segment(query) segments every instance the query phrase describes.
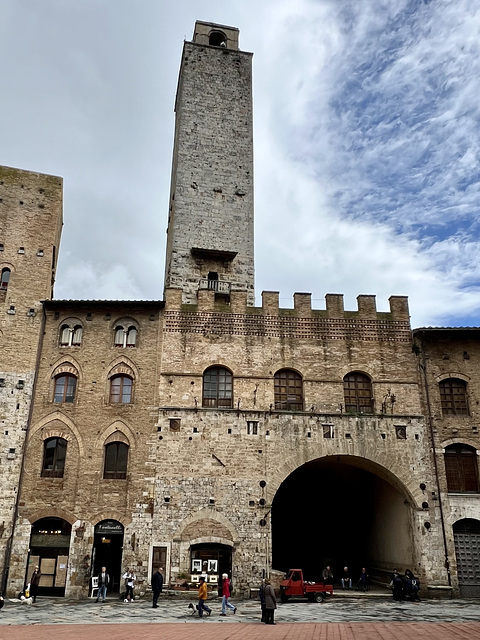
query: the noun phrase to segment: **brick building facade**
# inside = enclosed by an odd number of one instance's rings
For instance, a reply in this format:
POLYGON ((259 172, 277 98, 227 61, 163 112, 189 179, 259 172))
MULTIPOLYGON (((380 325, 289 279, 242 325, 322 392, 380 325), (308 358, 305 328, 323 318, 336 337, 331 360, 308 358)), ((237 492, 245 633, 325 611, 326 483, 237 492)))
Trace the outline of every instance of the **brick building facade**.
POLYGON ((347 563, 355 572, 365 565, 374 579, 387 583, 393 567, 412 568, 432 596, 459 593, 473 595, 480 584, 478 488, 477 330, 416 330, 411 334, 407 298, 391 296, 389 312, 376 312, 375 296, 359 296, 357 310, 344 311, 342 295, 327 294, 324 309, 312 309, 310 294, 296 293, 293 309, 280 309, 278 292, 263 292, 261 308, 253 305, 253 151, 251 97, 251 54, 238 50, 238 29, 197 21, 192 42, 184 45, 177 96, 164 301, 63 301, 50 299, 61 225, 61 179, 2 168, 0 214, 2 251, 0 385, 3 437, 0 471, 4 490, 0 504, 0 551, 3 562, 3 583, 10 594, 20 591, 34 563, 41 562, 43 593, 84 597, 89 594, 90 578, 106 563, 113 578, 113 589, 122 590, 121 573, 133 566, 140 590, 148 588, 154 568, 163 565, 167 581, 181 577, 194 584, 202 572, 213 589, 220 573, 230 572, 238 591, 246 595, 266 575, 274 576, 294 565, 302 567, 309 578, 318 578, 325 563, 337 571, 347 563))

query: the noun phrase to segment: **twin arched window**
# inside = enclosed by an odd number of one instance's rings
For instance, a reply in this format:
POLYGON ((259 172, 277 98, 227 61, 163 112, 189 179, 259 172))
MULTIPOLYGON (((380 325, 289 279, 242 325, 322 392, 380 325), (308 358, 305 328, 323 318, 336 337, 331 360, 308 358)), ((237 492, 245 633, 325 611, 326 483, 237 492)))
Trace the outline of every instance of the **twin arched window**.
POLYGON ((71 324, 65 324, 61 326, 60 335, 60 346, 80 346, 82 341, 82 337, 83 329, 81 325, 77 324, 75 325, 71 324))
POLYGON ((274 395, 275 409, 279 410, 294 411, 303 411, 304 406, 303 399, 303 384, 302 377, 295 371, 287 369, 283 369, 275 373, 274 380, 274 395))
MULTIPOLYGON (((61 325, 59 344, 63 347, 80 346, 82 341, 83 328, 80 324, 68 323, 61 325)), ((117 325, 114 332, 114 347, 136 347, 138 331, 134 325, 127 326, 117 325)), ((10 275, 10 269, 4 269, 2 272, 0 289, 6 290, 10 275)))
POLYGON ((345 376, 343 380, 344 390, 345 413, 354 413, 373 414, 374 410, 372 383, 370 378, 365 374, 358 372, 351 372, 345 376))
POLYGON ((467 391, 467 383, 463 380, 456 378, 448 378, 440 382, 439 386, 441 405, 443 415, 469 415, 467 391))
POLYGON ((448 492, 455 493, 479 493, 478 464, 477 452, 474 448, 464 444, 459 443, 446 447, 444 457, 448 492))
POLYGON ((114 343, 115 347, 136 347, 137 331, 135 326, 124 327, 124 326, 119 325, 115 328, 114 343))
POLYGON ((233 377, 231 372, 223 367, 215 366, 209 368, 204 372, 203 379, 203 383, 202 406, 213 408, 231 408, 233 405, 233 377))
POLYGON ((0 283, 0 290, 4 290, 3 291, 7 290, 9 281, 10 279, 11 272, 9 268, 5 267, 6 268, 3 268, 1 272, 0 283))

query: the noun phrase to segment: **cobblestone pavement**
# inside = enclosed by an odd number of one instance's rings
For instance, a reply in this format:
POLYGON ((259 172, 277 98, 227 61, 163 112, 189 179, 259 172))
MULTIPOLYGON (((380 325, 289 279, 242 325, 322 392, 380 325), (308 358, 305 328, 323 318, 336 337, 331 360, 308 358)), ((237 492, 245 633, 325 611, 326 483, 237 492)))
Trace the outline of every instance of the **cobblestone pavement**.
MULTIPOLYGON (((130 603, 125 603, 113 598, 97 603, 93 600, 74 601, 61 598, 39 598, 36 604, 28 605, 16 600, 7 600, 4 607, 0 612, 0 628, 6 625, 34 625, 132 623, 190 623, 196 626, 207 623, 214 626, 258 623, 260 618, 259 602, 231 600, 238 608, 236 614, 228 612, 226 617, 221 617, 221 601, 208 601, 213 615, 201 619, 192 616, 186 600, 160 599, 158 609, 153 609, 149 600, 140 600, 130 603)), ((370 598, 338 597, 334 596, 321 604, 297 600, 279 605, 275 617, 277 623, 370 622, 480 622, 480 600, 430 600, 417 603, 405 602, 396 602, 391 598, 370 598)))

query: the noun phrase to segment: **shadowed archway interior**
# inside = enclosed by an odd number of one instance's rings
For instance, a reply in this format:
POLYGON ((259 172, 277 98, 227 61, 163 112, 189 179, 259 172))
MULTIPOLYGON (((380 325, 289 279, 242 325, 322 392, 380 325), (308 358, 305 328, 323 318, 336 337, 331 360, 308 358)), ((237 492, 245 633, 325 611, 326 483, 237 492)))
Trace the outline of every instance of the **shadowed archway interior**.
POLYGON ((385 479, 389 475, 388 471, 363 459, 346 456, 335 456, 318 459, 300 467, 290 474, 278 489, 272 504, 272 569, 283 571, 293 568, 302 568, 307 579, 319 580, 325 565, 331 565, 337 586, 343 566, 348 566, 355 582, 363 566, 372 573, 379 569, 389 571, 394 567, 419 569, 414 564, 415 553, 412 532, 412 508, 406 494, 385 479))

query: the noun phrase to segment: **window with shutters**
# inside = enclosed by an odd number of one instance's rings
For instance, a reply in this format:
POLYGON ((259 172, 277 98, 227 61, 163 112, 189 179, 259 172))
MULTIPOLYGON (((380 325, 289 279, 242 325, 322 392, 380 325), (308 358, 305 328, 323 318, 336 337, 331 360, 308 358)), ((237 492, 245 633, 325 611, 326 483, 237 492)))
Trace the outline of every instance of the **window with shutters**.
POLYGON ((303 411, 303 381, 301 375, 295 371, 286 369, 275 372, 274 381, 274 401, 276 410, 297 411, 303 411))
POLYGON ((467 383, 463 380, 456 378, 450 378, 441 381, 439 385, 442 413, 444 415, 469 415, 467 392, 467 383))
POLYGON ((479 493, 478 468, 477 452, 474 448, 464 444, 456 444, 446 447, 444 456, 448 493, 479 493))
POLYGON ((64 474, 65 461, 66 457, 67 441, 60 437, 54 437, 44 440, 44 451, 41 477, 53 477, 62 478, 64 474))
POLYGON ((374 410, 372 383, 370 378, 365 374, 358 372, 351 372, 344 377, 343 381, 344 389, 345 413, 352 413, 373 414, 374 410))
POLYGON ((107 444, 105 448, 104 479, 125 479, 127 475, 128 445, 122 442, 115 441, 107 444))

